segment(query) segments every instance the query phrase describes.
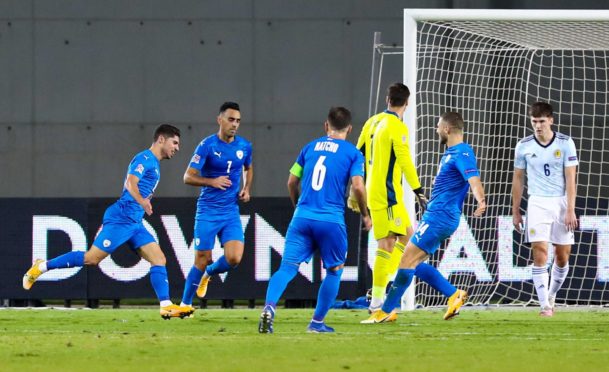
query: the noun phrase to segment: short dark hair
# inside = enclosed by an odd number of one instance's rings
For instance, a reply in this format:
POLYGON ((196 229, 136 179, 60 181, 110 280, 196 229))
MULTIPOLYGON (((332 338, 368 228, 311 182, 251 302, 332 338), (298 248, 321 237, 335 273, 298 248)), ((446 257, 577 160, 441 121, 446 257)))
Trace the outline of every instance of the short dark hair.
POLYGON ((336 130, 342 130, 348 127, 351 123, 351 112, 344 107, 331 107, 329 111, 327 119, 331 127, 336 130))
POLYGON ((446 112, 441 115, 441 120, 450 126, 450 127, 458 129, 462 131, 464 128, 464 122, 463 118, 461 114, 457 112, 446 112))
POLYGON ((222 113, 229 109, 234 109, 232 110, 240 111, 239 103, 228 101, 222 104, 219 110, 219 113, 222 113))
POLYGON ((180 137, 181 134, 179 129, 176 127, 169 124, 160 124, 155 130, 153 139, 154 139, 155 143, 161 135, 165 138, 170 138, 175 136, 180 137))
POLYGON ((537 101, 530 105, 528 112, 529 116, 534 117, 553 117, 553 107, 548 103, 540 101, 537 101))
POLYGON ((399 107, 404 106, 407 102, 410 96, 410 92, 407 86, 402 83, 396 82, 388 87, 387 92, 388 102, 390 106, 399 107))

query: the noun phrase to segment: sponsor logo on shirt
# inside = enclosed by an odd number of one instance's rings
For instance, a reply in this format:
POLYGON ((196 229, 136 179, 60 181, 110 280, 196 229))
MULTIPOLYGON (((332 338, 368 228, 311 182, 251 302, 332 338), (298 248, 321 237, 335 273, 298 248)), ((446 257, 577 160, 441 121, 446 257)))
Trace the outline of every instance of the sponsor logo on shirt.
POLYGON ((103 242, 103 246, 106 248, 110 246, 111 245, 111 241, 107 239, 106 238, 103 242))
POLYGON ((220 159, 221 155, 221 152, 217 152, 216 151, 212 152, 215 154, 214 155, 218 156, 220 159))
POLYGON ((200 155, 196 154, 194 154, 191 160, 192 163, 199 164, 201 158, 200 155))
POLYGON ((138 164, 137 168, 136 166, 135 172, 142 174, 143 174, 144 168, 143 164, 138 164))
POLYGON ((236 150, 236 155, 238 159, 242 159, 244 155, 244 154, 242 150, 238 150, 237 152, 236 150))

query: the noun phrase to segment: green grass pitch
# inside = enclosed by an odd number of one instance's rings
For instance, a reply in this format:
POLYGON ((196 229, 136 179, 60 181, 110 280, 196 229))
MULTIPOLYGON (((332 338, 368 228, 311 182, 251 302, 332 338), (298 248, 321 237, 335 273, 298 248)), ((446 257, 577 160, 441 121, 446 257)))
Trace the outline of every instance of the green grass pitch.
POLYGON ((609 369, 609 310, 577 310, 559 309, 553 318, 540 318, 535 310, 478 310, 467 307, 455 320, 443 321, 441 311, 421 310, 401 314, 396 323, 360 326, 359 321, 367 316, 366 311, 332 310, 326 322, 337 329, 336 334, 309 334, 304 332, 313 310, 278 309, 274 334, 257 334, 257 325, 260 309, 224 309, 198 310, 193 318, 161 320, 156 309, 141 309, 53 310, 0 310, 0 371, 19 371, 23 370, 58 371, 84 370, 105 371, 131 370, 144 371, 181 370, 224 371, 257 371, 261 370, 302 371, 331 370, 402 371, 599 371, 609 369))

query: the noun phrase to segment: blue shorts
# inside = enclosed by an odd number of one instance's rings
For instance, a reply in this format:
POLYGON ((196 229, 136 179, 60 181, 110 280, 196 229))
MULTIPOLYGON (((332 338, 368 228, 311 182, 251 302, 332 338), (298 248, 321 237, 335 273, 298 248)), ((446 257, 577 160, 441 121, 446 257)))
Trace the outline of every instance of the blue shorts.
POLYGON ((195 220, 194 233, 194 249, 199 251, 210 250, 214 249, 215 239, 217 235, 222 246, 229 241, 235 240, 244 242, 244 235, 241 222, 240 214, 236 212, 223 217, 222 219, 207 219, 199 217, 195 220))
POLYGON ((338 266, 345 263, 347 252, 347 236, 345 224, 313 220, 307 218, 295 217, 292 220, 288 228, 282 262, 294 264, 299 264, 303 262, 309 262, 315 250, 318 249, 320 252, 324 268, 329 268, 338 266))
POLYGON ((111 254, 120 246, 125 243, 129 245, 131 249, 135 250, 145 245, 156 241, 152 234, 146 229, 141 220, 138 222, 134 222, 133 217, 124 213, 123 209, 117 202, 106 209, 103 222, 94 240, 93 245, 110 254, 111 254))
POLYGON ((412 243, 428 254, 433 255, 443 241, 451 236, 458 227, 459 223, 459 218, 456 222, 449 219, 448 220, 446 215, 430 212, 425 212, 421 219, 413 236, 411 237, 410 242, 412 243))

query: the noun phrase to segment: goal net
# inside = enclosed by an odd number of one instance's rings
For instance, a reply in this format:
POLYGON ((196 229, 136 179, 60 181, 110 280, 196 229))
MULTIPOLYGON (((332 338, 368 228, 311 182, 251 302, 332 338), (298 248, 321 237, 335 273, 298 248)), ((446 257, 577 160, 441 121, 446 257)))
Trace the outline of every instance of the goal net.
MULTIPOLYGON (((569 276, 557 296, 557 305, 599 305, 609 302, 607 287, 609 279, 609 134, 609 11, 569 11, 410 10, 406 9, 404 24, 404 80, 413 93, 404 120, 409 126, 421 182, 429 194, 443 149, 439 144, 435 130, 439 115, 447 111, 459 111, 466 121, 465 141, 474 146, 487 196, 488 210, 483 218, 472 217, 476 203, 471 193, 466 200, 461 224, 456 232, 430 260, 455 286, 469 290, 471 304, 537 304, 531 277, 532 253, 522 236, 514 231, 511 221, 511 185, 514 147, 521 138, 531 134, 527 109, 530 103, 539 100, 550 102, 555 110, 555 129, 574 138, 579 157, 576 213, 580 223, 571 255, 569 276)), ((445 305, 445 298, 419 281, 415 289, 415 303, 424 306, 445 305)), ((384 85, 375 101, 384 100, 384 85)), ((554 257, 550 254, 548 265, 554 257)))

